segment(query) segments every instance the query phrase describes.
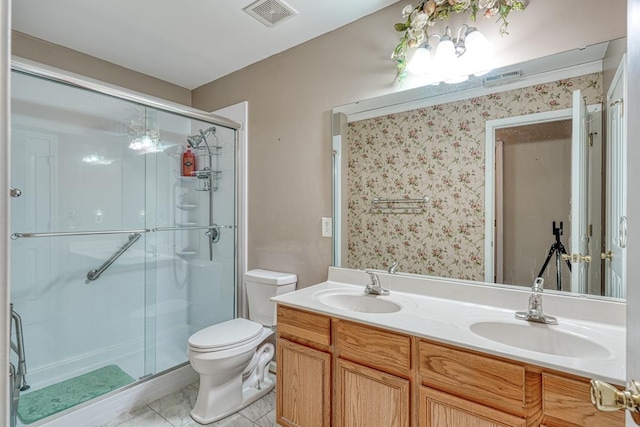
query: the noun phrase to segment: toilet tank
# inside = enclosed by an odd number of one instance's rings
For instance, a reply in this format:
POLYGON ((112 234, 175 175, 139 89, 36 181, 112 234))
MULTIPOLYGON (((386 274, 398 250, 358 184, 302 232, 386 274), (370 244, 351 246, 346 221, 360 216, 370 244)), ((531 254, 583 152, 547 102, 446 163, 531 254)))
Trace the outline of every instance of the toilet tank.
POLYGON ((297 283, 297 277, 295 274, 257 269, 253 269, 244 274, 244 281, 247 293, 249 312, 249 319, 267 326, 274 326, 276 323, 276 304, 269 300, 272 297, 294 291, 297 283))

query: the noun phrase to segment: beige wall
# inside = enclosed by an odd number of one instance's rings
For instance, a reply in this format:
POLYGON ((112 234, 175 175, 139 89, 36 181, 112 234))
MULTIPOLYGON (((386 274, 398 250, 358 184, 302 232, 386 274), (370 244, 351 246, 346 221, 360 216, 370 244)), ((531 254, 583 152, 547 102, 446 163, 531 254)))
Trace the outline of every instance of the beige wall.
POLYGON ((179 86, 114 64, 71 49, 42 40, 13 30, 12 35, 12 55, 20 57, 58 68, 139 92, 189 106, 191 105, 191 91, 179 86))
MULTIPOLYGON (((400 2, 346 26, 196 89, 192 93, 192 106, 209 111, 245 100, 249 102, 249 252, 248 267, 290 271, 298 273, 300 286, 306 286, 325 280, 331 260, 331 239, 321 237, 321 216, 331 216, 331 109, 336 106, 399 90, 394 84, 394 64, 388 59, 399 38, 392 25, 401 19, 401 10, 408 2, 400 2)), ((537 0, 530 2, 525 12, 514 12, 510 18, 509 35, 504 37, 497 36, 498 27, 493 20, 479 20, 478 25, 495 44, 500 63, 504 65, 624 36, 626 32, 626 2, 622 0, 607 1, 605 12, 601 0, 537 0)))

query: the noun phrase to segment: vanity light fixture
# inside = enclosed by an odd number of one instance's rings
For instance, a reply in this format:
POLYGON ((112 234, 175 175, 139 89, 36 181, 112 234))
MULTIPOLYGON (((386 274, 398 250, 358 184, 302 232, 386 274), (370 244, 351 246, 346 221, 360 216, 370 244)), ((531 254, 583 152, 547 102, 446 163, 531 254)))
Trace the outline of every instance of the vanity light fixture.
POLYGON ((417 48, 411 60, 406 67, 409 72, 420 75, 428 75, 432 77, 440 77, 447 83, 459 83, 467 80, 470 74, 482 75, 491 71, 484 64, 492 49, 492 45, 476 27, 470 27, 465 23, 457 30, 457 35, 453 38, 451 29, 448 25, 442 35, 434 34, 430 36, 428 41, 417 48), (438 43, 435 49, 435 53, 432 58, 433 47, 430 43, 430 39, 437 39, 438 43))
POLYGON ((423 64, 431 62, 432 47, 429 43, 432 36, 437 36, 439 43, 434 55, 440 64, 434 67, 444 76, 443 80, 457 80, 478 72, 488 72, 487 67, 477 65, 485 60, 488 42, 477 28, 464 24, 459 29, 454 39, 448 26, 442 35, 430 34, 430 28, 440 21, 447 20, 454 14, 468 13, 470 21, 475 22, 478 14, 486 18, 497 17, 500 24, 499 34, 503 35, 507 34, 507 17, 513 11, 524 10, 528 0, 420 0, 416 6, 410 5, 405 6, 402 11, 403 22, 396 23, 393 28, 404 34, 390 56, 396 63, 398 81, 402 82, 408 70, 418 74, 432 74, 432 67, 424 68, 423 64), (415 63, 408 62, 409 52, 417 47, 415 63), (453 69, 456 75, 450 75, 453 69), (459 60, 464 57, 466 61, 459 60), (465 68, 471 69, 469 73, 465 68), (466 62, 465 67, 461 65, 466 62))

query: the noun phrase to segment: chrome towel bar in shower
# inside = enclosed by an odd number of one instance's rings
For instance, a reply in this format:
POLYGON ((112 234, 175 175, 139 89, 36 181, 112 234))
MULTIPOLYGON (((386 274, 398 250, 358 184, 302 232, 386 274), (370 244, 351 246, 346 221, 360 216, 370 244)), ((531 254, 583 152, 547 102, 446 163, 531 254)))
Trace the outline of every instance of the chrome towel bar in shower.
POLYGON ((131 233, 129 236, 129 240, 120 248, 103 264, 97 269, 90 270, 87 274, 87 278, 89 281, 93 281, 99 278, 102 273, 137 241, 142 235, 138 233, 131 233))
POLYGON ((236 226, 228 225, 219 225, 214 224, 207 226, 190 226, 162 227, 154 228, 150 230, 154 232, 163 231, 171 231, 192 230, 201 230, 220 229, 227 228, 232 229, 236 226))
POLYGON ((63 232, 55 232, 33 233, 15 233, 11 235, 11 240, 16 240, 20 238, 29 238, 52 237, 79 236, 100 235, 123 234, 127 234, 136 233, 138 234, 151 232, 151 229, 131 229, 129 230, 113 230, 91 231, 63 232))

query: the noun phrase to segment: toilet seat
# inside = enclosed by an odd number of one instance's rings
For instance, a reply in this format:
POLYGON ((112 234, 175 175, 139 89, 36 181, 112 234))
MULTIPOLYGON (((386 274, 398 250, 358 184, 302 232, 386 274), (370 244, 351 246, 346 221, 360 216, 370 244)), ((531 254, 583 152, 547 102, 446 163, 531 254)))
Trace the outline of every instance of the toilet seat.
POLYGON ((255 340, 262 335, 264 327, 260 324, 243 318, 234 319, 210 326, 197 332, 190 337, 188 341, 188 345, 193 351, 202 352, 217 352, 232 349, 255 340))

